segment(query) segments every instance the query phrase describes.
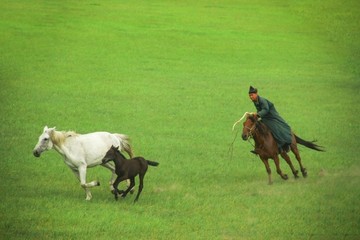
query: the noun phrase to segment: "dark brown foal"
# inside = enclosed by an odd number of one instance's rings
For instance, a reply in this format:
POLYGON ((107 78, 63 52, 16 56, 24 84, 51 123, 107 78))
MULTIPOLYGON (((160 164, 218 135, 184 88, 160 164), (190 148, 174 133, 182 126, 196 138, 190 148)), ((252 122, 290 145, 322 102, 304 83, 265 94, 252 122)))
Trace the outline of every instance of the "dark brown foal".
POLYGON ((147 160, 142 157, 135 157, 130 159, 126 159, 122 153, 116 147, 112 146, 108 151, 101 162, 104 164, 110 161, 114 161, 115 167, 115 173, 118 175, 113 185, 115 198, 117 201, 119 193, 124 198, 128 193, 135 185, 135 178, 138 174, 140 180, 138 192, 136 197, 134 203, 138 200, 139 196, 142 191, 143 187, 143 180, 148 168, 148 165, 153 166, 157 166, 160 164, 157 162, 147 160), (118 190, 118 184, 122 181, 127 180, 125 179, 130 179, 130 184, 125 191, 118 190))

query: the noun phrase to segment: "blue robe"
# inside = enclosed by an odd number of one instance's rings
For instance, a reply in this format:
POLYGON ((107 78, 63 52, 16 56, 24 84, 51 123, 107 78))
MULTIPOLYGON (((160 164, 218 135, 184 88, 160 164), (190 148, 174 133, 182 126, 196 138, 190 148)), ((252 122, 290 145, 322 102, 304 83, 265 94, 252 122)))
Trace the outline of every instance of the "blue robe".
POLYGON ((274 104, 262 97, 258 96, 257 102, 254 102, 255 108, 256 106, 258 116, 261 117, 261 121, 269 128, 273 135, 280 149, 285 146, 291 144, 292 140, 292 135, 290 126, 286 123, 284 119, 279 115, 275 108, 274 104))

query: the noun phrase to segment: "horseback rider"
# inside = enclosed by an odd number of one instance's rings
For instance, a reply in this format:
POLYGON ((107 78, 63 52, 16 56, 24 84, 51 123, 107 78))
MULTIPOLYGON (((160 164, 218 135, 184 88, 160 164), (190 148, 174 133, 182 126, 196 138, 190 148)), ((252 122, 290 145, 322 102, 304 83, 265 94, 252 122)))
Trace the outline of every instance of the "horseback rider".
MULTIPOLYGON (((277 143, 280 154, 283 150, 284 151, 288 152, 291 144, 292 140, 291 128, 279 114, 276 110, 273 103, 264 98, 259 96, 256 88, 250 86, 249 91, 249 97, 253 102, 257 110, 256 116, 261 119, 262 122, 269 128, 273 135, 277 143)), ((251 153, 257 154, 256 150, 252 150, 251 153)))

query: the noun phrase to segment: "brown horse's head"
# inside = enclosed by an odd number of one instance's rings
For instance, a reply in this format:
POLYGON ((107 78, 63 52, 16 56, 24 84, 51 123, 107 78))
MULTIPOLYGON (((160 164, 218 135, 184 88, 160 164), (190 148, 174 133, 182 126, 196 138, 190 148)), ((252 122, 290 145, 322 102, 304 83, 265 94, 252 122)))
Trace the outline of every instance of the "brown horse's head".
POLYGON ((244 140, 248 140, 251 135, 252 137, 254 129, 256 128, 257 116, 253 115, 254 114, 249 114, 246 119, 246 120, 243 124, 242 139, 244 140))
POLYGON ((112 160, 114 160, 116 157, 116 152, 118 151, 119 147, 117 147, 111 146, 109 150, 106 153, 102 160, 102 163, 105 164, 112 160))

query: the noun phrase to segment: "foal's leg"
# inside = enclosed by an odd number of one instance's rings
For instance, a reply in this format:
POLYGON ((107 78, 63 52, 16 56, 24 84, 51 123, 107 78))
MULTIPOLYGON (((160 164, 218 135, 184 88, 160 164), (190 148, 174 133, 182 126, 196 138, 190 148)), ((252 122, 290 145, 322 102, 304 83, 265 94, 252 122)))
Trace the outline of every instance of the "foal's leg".
POLYGON ((139 182, 139 187, 137 195, 134 201, 134 203, 138 200, 139 196, 142 191, 143 187, 143 181, 145 174, 145 173, 143 174, 139 174, 139 180, 140 184, 139 182))
MULTIPOLYGON (((112 174, 109 184, 110 184, 110 187, 111 193, 114 193, 114 190, 113 185, 115 181, 116 177, 117 179, 117 174, 115 172, 115 166, 109 162, 105 164, 102 164, 102 166, 110 170, 111 170, 112 174)), ((127 186, 131 185, 130 184, 130 180, 128 179, 126 179, 127 182, 127 186)), ((134 191, 134 189, 131 189, 130 193, 133 193, 134 191)))
POLYGON ((298 172, 294 167, 291 161, 289 156, 288 155, 285 151, 282 151, 281 153, 281 157, 287 162, 290 167, 295 178, 298 178, 298 172))
POLYGON ((114 182, 113 185, 113 191, 112 191, 114 195, 116 201, 117 199, 118 201, 118 195, 119 191, 118 189, 118 185, 121 181, 121 177, 118 176, 114 182))
POLYGON ((135 177, 131 177, 133 178, 130 178, 130 184, 128 188, 122 193, 122 197, 125 198, 129 191, 132 190, 135 185, 135 177))
POLYGON ((122 190, 121 192, 118 188, 119 183, 124 180, 125 180, 127 179, 123 176, 118 176, 115 181, 113 185, 114 190, 113 191, 114 195, 116 200, 118 200, 118 193, 121 194, 124 192, 122 190))
POLYGON ((268 174, 268 184, 271 185, 272 183, 271 175, 271 171, 268 161, 269 160, 265 158, 261 158, 261 159, 263 162, 265 166, 266 170, 268 174))
POLYGON ((296 144, 291 144, 291 150, 294 154, 299 164, 303 177, 307 177, 307 172, 306 168, 303 167, 301 159, 299 152, 299 151, 296 144))
POLYGON ((280 165, 278 155, 275 155, 274 157, 274 161, 276 166, 277 172, 282 178, 282 179, 287 180, 288 178, 287 174, 283 174, 280 168, 280 165))

